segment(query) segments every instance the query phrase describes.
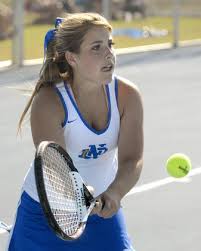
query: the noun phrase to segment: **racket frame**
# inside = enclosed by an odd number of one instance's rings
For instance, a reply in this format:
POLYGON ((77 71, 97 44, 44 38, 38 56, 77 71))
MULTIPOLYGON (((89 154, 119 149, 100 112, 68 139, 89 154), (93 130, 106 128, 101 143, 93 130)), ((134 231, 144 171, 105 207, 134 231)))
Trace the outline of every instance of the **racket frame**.
POLYGON ((36 151, 34 162, 34 168, 36 184, 39 199, 43 210, 48 222, 50 226, 54 231, 58 237, 64 240, 73 240, 79 238, 82 233, 84 230, 86 223, 88 217, 92 210, 95 205, 96 201, 87 188, 83 182, 82 186, 83 184, 83 191, 85 203, 87 208, 87 212, 85 216, 81 222, 80 223, 79 229, 76 233, 76 234, 69 236, 63 232, 61 228, 59 226, 51 210, 46 192, 44 183, 43 170, 43 166, 42 153, 47 146, 54 148, 56 151, 60 152, 63 157, 67 161, 68 165, 72 172, 77 172, 78 174, 78 171, 75 167, 68 153, 59 145, 54 142, 42 141, 44 142, 41 142, 36 151))

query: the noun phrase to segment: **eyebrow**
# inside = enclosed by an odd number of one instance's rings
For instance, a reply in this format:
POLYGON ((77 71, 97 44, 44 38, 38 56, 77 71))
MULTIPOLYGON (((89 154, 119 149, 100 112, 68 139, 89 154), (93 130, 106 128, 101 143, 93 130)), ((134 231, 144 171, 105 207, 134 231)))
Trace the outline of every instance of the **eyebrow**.
POLYGON ((102 40, 98 40, 91 43, 92 44, 99 43, 103 43, 103 41, 102 40))
MULTIPOLYGON (((103 43, 103 40, 99 40, 92 42, 91 45, 98 43, 103 43)), ((108 40, 108 41, 112 41, 114 39, 111 38, 109 39, 108 40)))

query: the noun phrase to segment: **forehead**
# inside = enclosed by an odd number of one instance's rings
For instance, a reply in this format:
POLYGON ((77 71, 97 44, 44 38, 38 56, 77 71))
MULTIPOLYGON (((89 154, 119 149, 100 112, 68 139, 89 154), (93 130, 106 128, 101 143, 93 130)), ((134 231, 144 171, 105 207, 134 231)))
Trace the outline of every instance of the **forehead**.
POLYGON ((85 34, 83 42, 83 45, 91 44, 93 42, 98 41, 102 41, 106 40, 107 41, 112 38, 111 33, 109 30, 103 27, 93 27, 85 34))

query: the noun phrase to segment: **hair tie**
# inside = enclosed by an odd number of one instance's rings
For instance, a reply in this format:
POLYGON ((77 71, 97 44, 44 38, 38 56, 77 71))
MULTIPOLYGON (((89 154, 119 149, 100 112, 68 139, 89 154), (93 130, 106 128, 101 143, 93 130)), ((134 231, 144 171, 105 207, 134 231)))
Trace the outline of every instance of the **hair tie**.
POLYGON ((47 48, 49 43, 54 39, 55 35, 55 33, 58 27, 62 22, 65 19, 58 17, 57 17, 55 21, 55 29, 50 29, 46 34, 44 40, 44 61, 46 57, 47 48))
POLYGON ((46 56, 46 53, 48 45, 50 42, 51 41, 54 39, 56 29, 52 29, 48 31, 45 36, 44 43, 44 53, 46 56))
POLYGON ((64 18, 58 17, 57 17, 55 21, 55 28, 57 28, 64 20, 64 18))

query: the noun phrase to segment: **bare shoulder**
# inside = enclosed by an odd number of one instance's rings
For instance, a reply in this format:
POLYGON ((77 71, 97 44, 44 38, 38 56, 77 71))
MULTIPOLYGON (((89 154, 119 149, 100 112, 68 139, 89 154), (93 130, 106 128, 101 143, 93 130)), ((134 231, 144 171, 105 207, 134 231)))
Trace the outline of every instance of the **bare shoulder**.
POLYGON ((142 98, 141 93, 138 87, 131 81, 122 77, 117 76, 118 82, 118 99, 120 114, 122 115, 126 107, 131 107, 134 109, 142 109, 142 98))
POLYGON ((65 146, 63 137, 63 133, 62 124, 64 117, 64 112, 58 96, 56 92, 53 87, 42 87, 39 91, 34 98, 31 109, 31 114, 30 118, 32 135, 33 141, 36 147, 42 140, 54 141, 64 147, 65 146))
POLYGON ((59 98, 56 92, 53 87, 42 87, 39 92, 38 92, 34 98, 32 106, 31 112, 36 112, 36 111, 40 112, 40 114, 44 113, 45 116, 46 112, 53 110, 56 110, 62 112, 62 106, 61 106, 59 98))
POLYGON ((53 88, 54 87, 44 87, 40 88, 39 92, 35 95, 33 104, 36 105, 43 104, 45 105, 48 101, 48 103, 52 103, 52 102, 56 101, 56 94, 53 88))

